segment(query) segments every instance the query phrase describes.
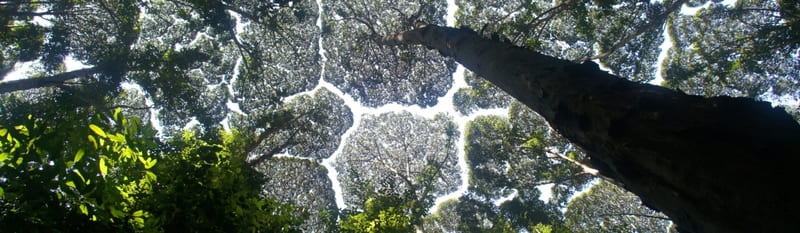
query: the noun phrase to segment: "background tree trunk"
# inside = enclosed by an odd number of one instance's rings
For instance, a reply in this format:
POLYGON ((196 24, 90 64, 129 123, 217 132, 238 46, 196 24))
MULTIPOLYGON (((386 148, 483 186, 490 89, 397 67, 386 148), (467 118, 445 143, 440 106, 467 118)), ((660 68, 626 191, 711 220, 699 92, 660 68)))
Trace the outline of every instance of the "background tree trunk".
POLYGON ((0 94, 9 92, 39 88, 60 85, 69 80, 98 73, 107 67, 105 66, 96 66, 94 67, 81 69, 44 77, 36 78, 27 78, 16 80, 0 82, 0 94))
POLYGON ((692 96, 661 87, 632 82, 603 72, 593 63, 577 64, 544 55, 506 43, 483 38, 471 30, 440 27, 417 22, 417 29, 378 39, 379 43, 386 45, 419 44, 438 51, 444 56, 452 57, 467 68, 490 81, 540 114, 559 132, 589 153, 593 165, 601 174, 624 184, 627 189, 639 195, 645 204, 670 216, 679 226, 680 232, 793 232, 800 217, 800 202, 790 190, 799 177, 794 171, 799 159, 800 149, 796 144, 800 138, 800 125, 781 109, 774 108, 768 103, 745 98, 692 96))

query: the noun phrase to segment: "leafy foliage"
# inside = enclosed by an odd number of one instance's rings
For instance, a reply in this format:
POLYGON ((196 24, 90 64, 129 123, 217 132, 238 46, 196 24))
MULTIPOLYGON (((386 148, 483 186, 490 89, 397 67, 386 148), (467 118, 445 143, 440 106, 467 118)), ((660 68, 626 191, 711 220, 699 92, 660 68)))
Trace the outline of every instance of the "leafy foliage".
POLYGON ((566 217, 567 226, 575 232, 669 232, 672 224, 666 216, 643 205, 637 196, 627 191, 608 182, 602 181, 590 189, 573 199, 570 203, 565 213, 566 217))
POLYGON ((293 232, 302 221, 302 216, 294 216, 292 207, 261 196, 259 174, 246 165, 243 139, 235 133, 222 133, 210 143, 195 137, 193 133, 187 132, 183 138, 163 148, 156 144, 155 131, 135 118, 126 118, 118 109, 108 115, 98 114, 85 118, 87 113, 76 112, 53 122, 30 115, 17 126, 0 125, 0 196, 0 220, 10 232, 67 232, 87 230, 100 231, 171 231, 236 232, 269 231, 293 232))
POLYGON ((674 45, 670 50, 664 65, 665 84, 691 94, 714 96, 722 95, 756 97, 775 95, 789 95, 797 99, 799 82, 797 74, 800 66, 796 52, 800 45, 797 34, 791 30, 790 22, 796 22, 798 16, 784 11, 792 11, 790 6, 781 7, 776 1, 738 1, 731 7, 713 2, 709 7, 698 11, 696 15, 674 17, 669 26, 669 31, 674 45))
POLYGON ((143 221, 141 215, 133 214, 143 212, 138 207, 138 196, 148 193, 157 176, 150 170, 158 161, 150 152, 156 145, 152 142, 154 131, 142 125, 136 118, 125 118, 118 108, 111 116, 98 114, 84 119, 86 113, 76 112, 64 119, 50 121, 29 115, 21 124, 12 126, 1 125, 0 154, 0 188, 2 192, 0 220, 11 231, 58 231, 75 228, 117 230, 130 229, 143 221))
POLYGON ((448 116, 438 115, 433 119, 424 119, 406 112, 397 114, 391 113, 364 117, 359 127, 345 144, 341 155, 334 165, 337 170, 345 193, 345 201, 349 206, 367 202, 370 193, 385 191, 396 194, 409 194, 408 200, 417 200, 421 203, 432 203, 433 195, 441 195, 455 190, 460 183, 455 146, 455 125, 448 116), (427 135, 419 138, 415 135, 427 135))
POLYGON ((303 222, 302 216, 295 216, 293 207, 279 203, 261 195, 261 187, 262 179, 260 173, 247 165, 244 150, 246 142, 236 130, 230 133, 220 132, 219 136, 204 140, 196 137, 194 133, 186 131, 181 138, 171 143, 171 153, 165 154, 157 168, 159 180, 154 186, 152 195, 142 200, 142 205, 152 217, 146 220, 145 229, 168 232, 182 231, 195 232, 251 232, 258 231, 281 232, 300 232, 295 226, 303 222))
POLYGON ((262 141, 256 141, 247 152, 260 159, 264 159, 274 154, 285 153, 300 157, 312 159, 319 163, 324 159, 330 156, 339 145, 343 133, 353 124, 352 113, 341 98, 326 89, 322 88, 313 93, 300 95, 290 100, 285 101, 279 108, 272 112, 248 114, 247 116, 238 115, 233 117, 234 124, 242 128, 259 131, 263 130, 258 137, 263 137, 262 141))
POLYGON ((373 233, 386 232, 399 233, 412 232, 414 227, 410 224, 412 216, 408 216, 410 203, 405 203, 403 199, 397 196, 391 195, 386 196, 377 196, 366 200, 364 204, 363 211, 359 213, 347 216, 340 224, 340 228, 342 232, 365 233, 373 233))
POLYGON ((606 66, 615 74, 636 81, 648 81, 653 79, 658 48, 662 41, 661 36, 663 27, 647 26, 650 20, 657 20, 658 16, 666 11, 661 2, 600 1, 580 0, 555 1, 551 2, 503 1, 472 1, 465 0, 456 2, 460 9, 456 16, 459 23, 479 31, 490 38, 506 41, 538 51, 544 54, 564 59, 576 61, 609 51, 615 52, 600 59, 600 63, 606 66), (617 42, 639 31, 643 33, 617 49, 612 49, 617 42))
POLYGON ((467 115, 478 109, 501 108, 508 107, 513 98, 489 82, 482 78, 478 77, 473 73, 465 70, 465 79, 469 87, 460 89, 453 95, 453 104, 457 112, 467 115))
MULTIPOLYGON (((478 109, 510 107, 509 117, 476 117, 466 129, 465 149, 469 172, 469 191, 460 198, 444 202, 435 214, 424 218, 435 197, 454 191, 461 182, 456 155, 457 128, 448 115, 426 120, 408 113, 367 116, 355 123, 350 110, 329 84, 370 108, 392 103, 432 106, 447 92, 456 63, 422 47, 382 47, 372 42, 376 37, 411 29, 406 19, 415 16, 429 23, 444 24, 444 1, 324 1, 321 11, 317 1, 195 0, 91 1, 19 1, 0 1, 0 77, 25 61, 35 63, 28 78, 43 80, 64 73, 66 56, 80 61, 90 73, 36 89, 3 94, 0 113, 0 221, 10 232, 119 232, 134 231, 263 232, 284 231, 406 232, 423 227, 432 232, 504 232, 635 231, 631 226, 650 232, 665 230, 665 220, 651 221, 629 215, 608 217, 620 210, 658 216, 637 207, 635 199, 604 182, 567 205, 569 199, 593 177, 572 162, 587 162, 585 154, 558 135, 539 116, 513 101, 490 83, 469 73, 465 77, 469 86, 454 94, 455 109, 466 116, 478 109), (339 227, 335 226, 338 215, 326 169, 319 164, 336 151, 346 130, 358 124, 334 164, 345 191, 346 209, 339 227), (160 122, 160 139, 151 126, 125 114, 160 122), (192 121, 200 124, 196 131, 185 131, 192 121), (233 130, 219 131, 225 121, 233 130), (560 211, 567 207, 566 221, 560 211)), ((694 16, 671 14, 666 27, 674 43, 664 66, 665 85, 694 94, 762 97, 785 95, 797 97, 798 5, 792 1, 738 1, 731 7, 714 2, 694 16)), ((674 1, 567 0, 563 1, 458 1, 457 24, 479 31, 488 37, 533 49, 545 54, 575 61, 613 50, 598 61, 620 76, 643 82, 653 79, 664 24, 657 20, 674 1), (618 48, 614 45, 635 32, 642 33, 618 48)), ((702 6, 706 1, 686 1, 689 6, 702 6)))
POLYGON ((419 18, 430 23, 442 24, 444 17, 444 1, 405 1, 395 2, 373 1, 362 1, 357 3, 350 1, 333 1, 326 4, 325 11, 331 14, 324 19, 330 31, 328 39, 323 41, 324 47, 329 48, 325 79, 367 106, 373 107, 391 103, 426 106, 435 105, 438 98, 444 95, 451 86, 451 75, 455 70, 456 66, 452 59, 441 57, 436 52, 425 48, 411 47, 399 48, 381 46, 371 41, 376 37, 410 29, 410 25, 402 22, 419 11, 419 18))
POLYGON ((307 215, 305 220, 299 228, 304 232, 332 232, 336 227, 339 210, 336 205, 331 183, 327 175, 329 169, 311 160, 288 157, 274 157, 257 166, 255 170, 264 175, 263 190, 267 197, 273 198, 277 201, 284 203, 295 203, 295 209, 294 216, 300 217, 307 215))

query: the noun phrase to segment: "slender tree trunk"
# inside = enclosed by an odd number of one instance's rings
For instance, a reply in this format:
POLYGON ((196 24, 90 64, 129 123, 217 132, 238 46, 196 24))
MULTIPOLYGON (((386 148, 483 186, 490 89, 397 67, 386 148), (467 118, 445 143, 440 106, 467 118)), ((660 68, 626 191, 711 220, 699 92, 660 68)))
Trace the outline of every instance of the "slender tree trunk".
POLYGON ((10 92, 38 88, 61 85, 68 80, 99 73, 106 67, 104 66, 96 66, 89 68, 82 69, 61 73, 56 75, 38 78, 30 78, 8 81, 4 82, 0 82, 0 94, 10 92))
POLYGON ((744 98, 692 96, 660 87, 631 82, 599 70, 595 63, 575 64, 512 45, 482 38, 471 30, 440 27, 417 22, 414 30, 377 39, 383 45, 420 44, 439 51, 442 55, 453 58, 467 68, 490 81, 540 114, 565 137, 582 147, 590 155, 592 164, 600 173, 624 184, 625 188, 639 195, 647 205, 663 212, 677 223, 681 232, 795 232, 800 218, 800 200, 791 190, 800 176, 796 173, 800 155, 800 126, 785 111, 771 107, 769 103, 744 98))

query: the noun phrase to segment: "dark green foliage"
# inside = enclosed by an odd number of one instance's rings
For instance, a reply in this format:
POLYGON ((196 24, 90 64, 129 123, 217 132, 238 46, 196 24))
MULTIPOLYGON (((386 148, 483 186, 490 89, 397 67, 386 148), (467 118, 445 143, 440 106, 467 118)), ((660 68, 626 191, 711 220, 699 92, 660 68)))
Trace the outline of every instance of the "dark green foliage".
POLYGON ((462 88, 458 90, 453 97, 453 104, 457 112, 467 115, 478 109, 503 108, 508 106, 511 102, 512 98, 495 86, 482 78, 476 77, 473 72, 465 71, 465 78, 469 88, 462 88))
POLYGON ((445 231, 454 230, 454 224, 459 231, 472 232, 515 232, 523 229, 530 231, 537 229, 563 229, 563 218, 559 209, 566 206, 567 198, 583 186, 592 177, 571 161, 558 158, 554 153, 566 153, 573 159, 580 161, 584 159, 581 152, 576 150, 547 126, 539 116, 514 101, 509 112, 511 119, 495 116, 479 116, 467 124, 465 152, 470 171, 469 193, 459 199, 457 210, 448 210, 461 214, 457 219, 444 219, 440 216, 434 216, 429 220, 436 224, 447 224, 441 228, 445 231), (540 200, 542 185, 550 185, 551 199, 540 200), (502 198, 510 198, 506 201, 499 204, 494 202, 502 198))
POLYGON ((327 176, 328 169, 321 165, 311 160, 287 157, 276 157, 266 161, 255 168, 265 177, 262 187, 267 197, 273 198, 277 201, 287 203, 295 203, 294 216, 307 215, 305 221, 298 227, 304 232, 330 232, 337 228, 338 209, 335 202, 334 192, 331 188, 331 183, 327 176))
POLYGON ((394 195, 377 195, 365 201, 363 211, 349 214, 340 222, 340 232, 367 233, 399 233, 414 232, 414 227, 411 223, 413 217, 408 215, 410 204, 404 199, 394 195))
POLYGON ((422 5, 415 1, 386 2, 370 1, 356 3, 345 1, 334 1, 324 6, 330 14, 332 34, 323 43, 328 50, 325 80, 330 82, 345 93, 349 94, 366 106, 374 107, 391 103, 410 105, 431 106, 436 104, 438 98, 444 95, 451 86, 452 78, 451 74, 455 71, 456 65, 451 59, 442 57, 435 51, 419 47, 404 47, 382 46, 373 41, 375 36, 392 34, 409 29, 410 25, 404 24, 406 18, 414 14, 418 9, 422 8, 420 19, 429 23, 444 24, 444 1, 421 1, 422 5))
POLYGON ((137 119, 124 117, 119 109, 108 115, 98 115, 88 118, 79 112, 62 116, 54 121, 29 116, 18 125, 12 126, 0 125, 0 200, 0 220, 9 232, 63 232, 100 231, 127 232, 131 231, 162 232, 243 232, 261 231, 278 232, 300 232, 295 226, 303 222, 303 215, 296 215, 292 207, 261 196, 261 174, 246 165, 243 139, 234 133, 222 133, 216 136, 208 135, 209 140, 202 140, 187 132, 183 137, 168 144, 167 151, 159 151, 152 128, 141 124, 137 119))
POLYGON ((137 119, 124 117, 119 110, 109 115, 92 115, 87 112, 75 112, 50 116, 56 118, 40 118, 30 115, 22 120, 8 121, 17 125, 0 125, 0 179, 0 191, 0 220, 9 232, 71 232, 85 230, 100 230, 127 231, 133 229, 136 225, 128 225, 128 221, 134 221, 136 217, 130 214, 138 210, 133 207, 137 202, 132 196, 144 193, 156 177, 148 170, 157 162, 148 152, 156 146, 153 142, 153 130, 142 126, 137 119))
POLYGON ((153 186, 152 194, 142 199, 140 205, 151 217, 144 220, 144 229, 167 232, 301 232, 296 226, 302 223, 305 216, 294 212, 294 207, 277 202, 269 198, 262 197, 261 193, 262 175, 253 168, 247 165, 244 150, 246 142, 235 130, 232 134, 223 132, 218 136, 212 136, 207 140, 198 139, 192 132, 185 132, 183 136, 170 144, 176 150, 161 157, 155 171, 159 178, 153 186))
POLYGON ((664 68, 665 85, 693 94, 712 96, 720 95, 758 97, 773 95, 781 96, 786 95, 798 97, 798 80, 796 74, 800 68, 796 51, 799 47, 797 33, 792 31, 792 23, 796 22, 797 17, 791 14, 791 7, 782 7, 777 3, 769 1, 760 1, 750 2, 740 1, 731 7, 713 3, 709 8, 698 11, 697 15, 674 17, 669 26, 674 46, 670 49, 664 68), (781 13, 784 9, 790 14, 781 13))
POLYGON ((386 191, 390 193, 408 195, 407 200, 416 200, 419 204, 426 203, 431 204, 436 196, 454 191, 461 182, 457 163, 455 143, 456 128, 450 117, 443 115, 438 115, 432 119, 425 119, 407 112, 389 113, 374 116, 365 116, 359 127, 345 144, 342 152, 334 164, 338 172, 344 194, 344 200, 348 206, 358 206, 370 198, 370 194, 386 191), (427 135, 422 138, 417 135, 427 135))
POLYGON ((590 189, 573 199, 570 204, 565 213, 567 226, 575 232, 669 232, 671 223, 665 215, 644 206, 636 195, 627 191, 608 182, 602 181, 590 189))

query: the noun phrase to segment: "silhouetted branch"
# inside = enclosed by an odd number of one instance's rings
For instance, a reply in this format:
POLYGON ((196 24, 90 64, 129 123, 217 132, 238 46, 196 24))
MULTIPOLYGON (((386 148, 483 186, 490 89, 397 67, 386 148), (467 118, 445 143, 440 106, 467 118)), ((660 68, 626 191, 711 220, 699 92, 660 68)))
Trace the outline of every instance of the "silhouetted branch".
POLYGON ((674 3, 664 12, 648 23, 639 28, 615 44, 607 51, 597 55, 589 57, 584 58, 579 61, 580 64, 585 61, 603 58, 608 56, 632 40, 642 34, 648 31, 654 27, 661 24, 670 14, 674 12, 682 6, 687 0, 679 0, 674 3))
POLYGON ((37 78, 30 78, 8 81, 4 82, 0 82, 0 94, 17 91, 61 85, 68 80, 99 73, 107 67, 104 65, 99 65, 94 67, 76 70, 45 77, 37 78))

